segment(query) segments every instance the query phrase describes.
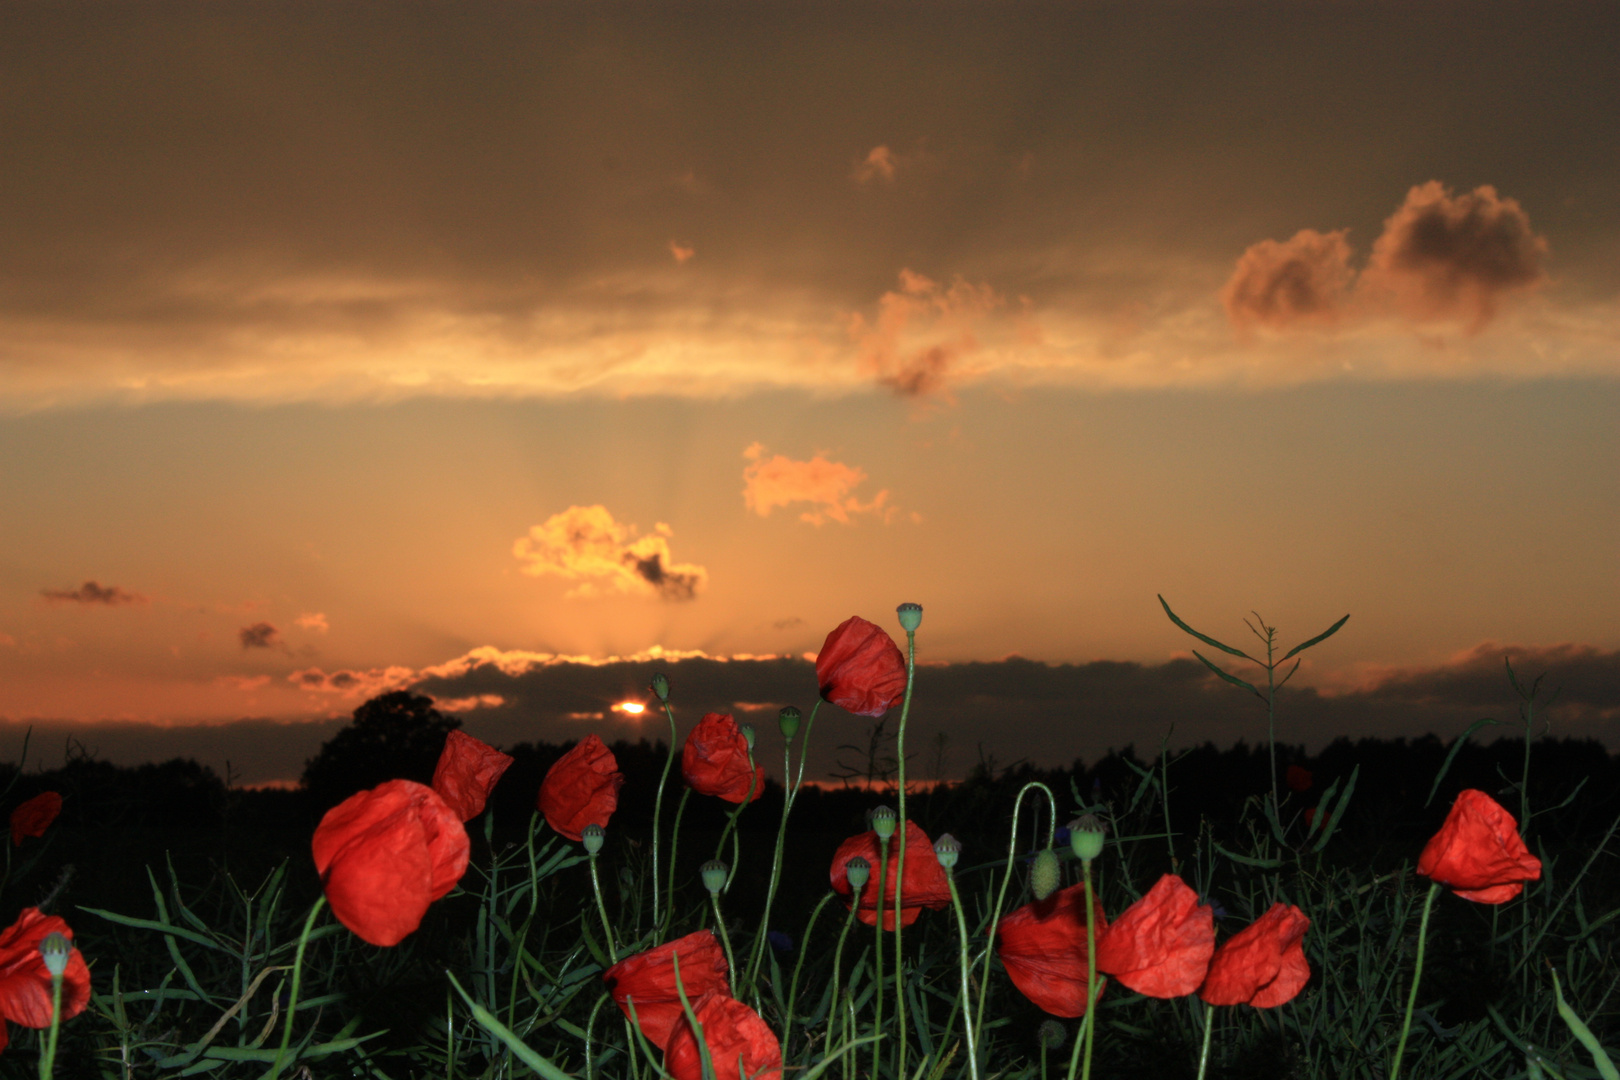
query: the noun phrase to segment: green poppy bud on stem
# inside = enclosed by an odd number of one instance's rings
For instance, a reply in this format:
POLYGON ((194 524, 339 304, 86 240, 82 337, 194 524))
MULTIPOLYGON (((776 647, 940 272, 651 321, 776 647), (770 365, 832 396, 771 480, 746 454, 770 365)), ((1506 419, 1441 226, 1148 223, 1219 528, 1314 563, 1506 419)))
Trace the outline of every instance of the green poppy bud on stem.
POLYGON ((944 833, 934 842, 934 851, 942 867, 948 870, 952 869, 957 864, 962 847, 961 842, 949 833, 944 833))
POLYGON ((800 710, 793 706, 785 706, 779 712, 778 721, 780 731, 785 739, 790 740, 794 738, 799 730, 802 717, 800 710))
POLYGON ((1106 828, 1096 816, 1088 813, 1069 823, 1071 847, 1076 857, 1088 862, 1098 857, 1103 849, 1106 828))
POLYGON ((667 703, 670 690, 670 684, 666 674, 659 672, 653 675, 651 679, 651 689, 660 700, 667 703))
POLYGON ((581 832, 581 839, 587 853, 594 856, 601 850, 605 839, 605 831, 602 826, 593 823, 584 826, 581 832))
POLYGON ((711 859, 701 865, 700 870, 701 877, 704 885, 712 895, 717 894, 724 887, 728 872, 728 867, 722 860, 711 859))
POLYGON ((898 606, 897 611, 899 621, 903 629, 909 633, 914 633, 920 625, 923 610, 921 605, 913 603, 903 603, 898 606))
POLYGON ((1044 849, 1036 855, 1032 865, 1030 878, 1032 891, 1037 900, 1043 900, 1057 890, 1060 879, 1060 867, 1056 853, 1051 849, 1044 849))
POLYGON ((845 867, 846 878, 853 890, 857 892, 864 887, 870 877, 870 864, 864 857, 856 856, 849 860, 845 867))
POLYGON ((752 724, 746 723, 738 723, 737 727, 739 731, 743 736, 750 752, 754 749, 756 740, 756 733, 752 724))
POLYGON ((893 835, 896 827, 896 812, 888 806, 879 806, 871 812, 871 826, 881 840, 886 841, 893 835))
POLYGON ((72 952, 71 942, 61 933, 52 931, 43 938, 38 947, 46 967, 53 977, 59 977, 64 974, 72 952))

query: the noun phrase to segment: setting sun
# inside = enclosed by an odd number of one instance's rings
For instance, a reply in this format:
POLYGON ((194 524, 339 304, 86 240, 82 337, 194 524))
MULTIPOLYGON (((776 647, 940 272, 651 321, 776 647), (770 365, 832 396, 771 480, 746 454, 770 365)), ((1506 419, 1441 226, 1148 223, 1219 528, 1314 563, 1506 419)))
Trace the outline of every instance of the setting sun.
POLYGON ((634 701, 628 701, 619 703, 612 706, 613 711, 616 711, 631 715, 639 715, 643 713, 646 707, 643 703, 634 701))

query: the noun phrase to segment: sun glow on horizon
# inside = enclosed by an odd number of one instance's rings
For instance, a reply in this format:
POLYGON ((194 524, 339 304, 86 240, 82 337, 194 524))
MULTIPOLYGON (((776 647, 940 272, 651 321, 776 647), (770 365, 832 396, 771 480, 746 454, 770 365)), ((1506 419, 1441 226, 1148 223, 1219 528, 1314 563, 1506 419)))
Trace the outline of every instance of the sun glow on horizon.
POLYGON ((626 701, 612 705, 612 711, 624 713, 631 716, 638 716, 644 713, 646 709, 646 704, 638 701, 626 701))

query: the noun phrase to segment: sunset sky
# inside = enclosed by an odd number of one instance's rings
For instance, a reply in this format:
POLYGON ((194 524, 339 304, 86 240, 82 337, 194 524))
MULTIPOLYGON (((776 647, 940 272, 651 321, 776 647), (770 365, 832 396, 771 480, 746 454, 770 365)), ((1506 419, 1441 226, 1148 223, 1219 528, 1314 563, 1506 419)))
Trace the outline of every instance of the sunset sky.
MULTIPOLYGON (((1620 6, 1588 4, 1131 3, 1078 4, 7 4, 0 15, 0 756, 12 759, 32 724, 35 763, 58 761, 67 734, 120 761, 189 754, 254 783, 285 780, 361 701, 388 688, 430 693, 492 742, 668 733, 611 708, 641 697, 653 667, 669 669, 684 725, 719 707, 761 720, 816 696, 805 655, 852 613, 899 633, 895 603, 924 604, 919 654, 936 667, 920 688, 912 739, 947 738, 956 772, 986 753, 1059 762, 1116 745, 1264 736, 1251 702, 1201 672, 1155 595, 1197 628, 1244 648, 1257 610, 1287 648, 1351 614, 1343 631, 1305 655, 1292 740, 1317 746, 1337 734, 1454 734, 1476 717, 1515 715, 1501 660, 1563 686, 1552 733, 1620 740, 1620 6)), ((825 752, 866 729, 834 709, 825 752)))

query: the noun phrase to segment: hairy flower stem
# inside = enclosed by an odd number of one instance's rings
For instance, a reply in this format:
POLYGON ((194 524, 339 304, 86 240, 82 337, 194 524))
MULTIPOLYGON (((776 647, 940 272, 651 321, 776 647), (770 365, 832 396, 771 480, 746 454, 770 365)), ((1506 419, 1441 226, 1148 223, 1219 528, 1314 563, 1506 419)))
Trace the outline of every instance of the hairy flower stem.
POLYGON ((913 688, 915 657, 915 630, 907 630, 907 680, 897 735, 898 781, 898 800, 897 829, 899 838, 895 887, 894 972, 896 999, 896 1020, 899 1032, 896 1075, 906 1077, 905 1062, 908 1040, 905 1036, 906 1017, 901 913, 904 909, 902 897, 907 848, 906 773, 905 736, 913 688))
POLYGON ((723 890, 728 890, 740 864, 740 830, 736 829, 737 820, 754 798, 758 776, 750 749, 748 759, 751 776, 749 787, 746 796, 729 816, 716 847, 714 858, 719 859, 728 836, 733 839, 733 853, 723 890))
POLYGON ((711 893, 711 903, 717 931, 723 945, 728 965, 728 973, 731 980, 734 993, 740 973, 737 969, 729 937, 721 911, 719 900, 719 891, 711 893))
POLYGON ((679 827, 692 790, 689 786, 683 792, 676 814, 671 834, 668 875, 668 886, 666 891, 663 918, 657 938, 660 944, 667 934, 672 921, 673 911, 674 883, 677 859, 679 827))
MULTIPOLYGON (((968 932, 959 895, 954 879, 954 869, 947 868, 945 872, 957 921, 959 934, 959 960, 964 1027, 967 1041, 971 1080, 980 1080, 973 1019, 968 1011, 971 1004, 968 949, 968 932)), ((1045 1048, 1042 1044, 1043 1076, 1044 1070, 1045 1048)))
POLYGON ((1056 829, 1056 802, 1051 790, 1039 781, 1031 781, 1021 788, 1015 800, 1006 864, 996 902, 986 925, 986 937, 977 1003, 974 1012, 973 1040, 979 1042, 988 988, 995 931, 1005 900, 1006 892, 1012 876, 1017 847, 1018 814, 1024 795, 1036 787, 1044 792, 1048 800, 1049 822, 1047 846, 1051 845, 1056 829))
POLYGON ((597 907, 606 937, 604 944, 609 963, 616 959, 614 937, 606 911, 597 869, 597 854, 589 854, 589 868, 597 907))
MULTIPOLYGON (((661 925, 658 888, 659 880, 659 860, 660 816, 666 782, 677 749, 677 729, 671 706, 664 700, 663 707, 670 726, 670 745, 655 798, 652 832, 652 901, 654 926, 661 925)), ((674 850, 674 838, 672 834, 670 859, 671 863, 671 891, 666 897, 666 906, 672 901, 674 850)))
MULTIPOLYGON (((590 1014, 585 1030, 585 1080, 592 1080, 594 1073, 592 1050, 594 1027, 599 1011, 606 1002, 612 1000, 611 994, 604 993, 597 1001, 590 1014)), ((633 1048, 627 1047, 627 1056, 634 1062, 634 1053, 633 1048)))
MULTIPOLYGON (((884 943, 882 938, 884 914, 884 895, 888 848, 888 839, 880 836, 876 900, 876 917, 874 925, 874 963, 875 977, 873 997, 874 1007, 874 1033, 881 1034, 884 992, 884 943)), ((873 1044, 872 1077, 880 1076, 880 1061, 881 1039, 873 1044)), ((856 897, 856 907, 860 906, 856 897)))
POLYGON ((296 953, 283 1036, 277 1055, 267 1076, 267 1080, 275 1080, 280 1076, 292 1036, 306 945, 316 918, 325 905, 326 899, 323 893, 312 906, 301 933, 296 953))
POLYGON ((1081 859, 1084 883, 1084 899, 1086 910, 1088 991, 1083 1026, 1084 1040, 1080 1038, 1078 1032, 1067 1079, 1074 1080, 1076 1064, 1080 1056, 1081 1042, 1084 1041, 1084 1064, 1081 1074, 1083 1080, 1089 1080, 1092 1052, 1098 991, 1095 961, 1096 942, 1095 923, 1095 904, 1093 896, 1090 859, 1081 859))
POLYGON ((1426 896, 1421 917, 1414 972, 1406 1006, 1401 1033, 1390 1073, 1390 1080, 1398 1080, 1422 972, 1426 943, 1427 926, 1433 901, 1441 886, 1440 882, 1432 882, 1426 896))
MULTIPOLYGON (((787 1001, 787 1009, 781 1043, 784 1061, 790 1056, 789 1043, 793 1024, 797 990, 805 956, 809 951, 807 945, 822 910, 837 894, 828 891, 813 910, 803 935, 795 964, 787 1001)), ((835 1008, 836 992, 829 1002, 829 1031, 831 1013, 835 1008)))
POLYGON ((830 1054, 834 1029, 833 1016, 840 1013, 839 996, 839 987, 841 971, 841 957, 845 942, 851 927, 854 923, 859 905, 859 891, 857 890, 836 946, 833 959, 831 994, 829 1000, 829 1010, 824 1055, 830 1054))
MULTIPOLYGON (((763 956, 770 915, 779 881, 786 826, 796 792, 791 780, 791 744, 784 744, 784 802, 773 855, 772 869, 763 912, 750 945, 747 969, 747 986, 753 991, 757 981, 758 972, 763 956)), ((754 1004, 757 1011, 759 1004, 759 994, 753 992, 754 1004)))
POLYGON ((1204 1007, 1204 1031, 1200 1056, 1197 1080, 1204 1080, 1208 1062, 1213 1024, 1213 1006, 1206 1003, 1204 1007))
POLYGON ((52 973, 52 982, 51 1021, 45 1046, 39 1062, 39 1073, 41 1080, 52 1080, 54 1073, 54 1059, 56 1054, 60 1024, 61 989, 63 980, 63 974, 52 973))

